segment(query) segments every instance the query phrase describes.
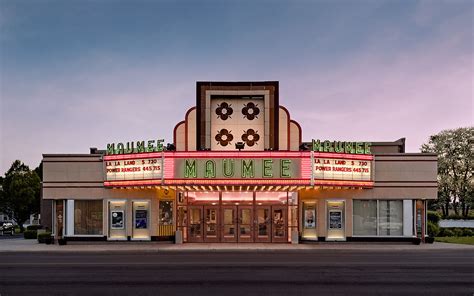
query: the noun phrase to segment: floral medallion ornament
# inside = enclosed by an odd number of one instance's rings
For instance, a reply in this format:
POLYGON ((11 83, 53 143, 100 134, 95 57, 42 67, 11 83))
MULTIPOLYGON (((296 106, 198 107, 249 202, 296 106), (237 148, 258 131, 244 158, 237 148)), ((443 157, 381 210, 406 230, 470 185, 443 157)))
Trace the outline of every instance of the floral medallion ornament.
POLYGON ((229 131, 226 129, 221 129, 215 137, 215 140, 222 146, 227 146, 233 140, 233 136, 231 133, 231 131, 229 131))
POLYGON ((252 129, 248 129, 246 132, 244 129, 244 133, 241 138, 245 142, 247 146, 251 147, 258 143, 257 142, 259 141, 260 137, 257 132, 252 129))
POLYGON ((258 118, 258 113, 259 115, 260 111, 258 107, 257 108, 258 104, 254 104, 253 102, 250 102, 243 106, 245 107, 241 109, 244 116, 244 118, 246 118, 250 120, 252 120, 256 118, 258 118))
POLYGON ((222 119, 223 120, 228 120, 226 119, 231 118, 230 115, 232 115, 233 111, 231 104, 225 103, 227 102, 223 102, 220 104, 218 104, 218 108, 216 108, 215 113, 219 116, 217 117, 222 119))

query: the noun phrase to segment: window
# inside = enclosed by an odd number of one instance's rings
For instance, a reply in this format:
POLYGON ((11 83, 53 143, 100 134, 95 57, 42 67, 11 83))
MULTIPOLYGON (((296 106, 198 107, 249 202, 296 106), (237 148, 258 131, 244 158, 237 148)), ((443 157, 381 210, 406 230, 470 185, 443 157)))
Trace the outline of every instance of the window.
POLYGON ((379 235, 386 236, 403 236, 403 201, 399 200, 395 201, 379 200, 379 219, 378 223, 379 231, 379 235))
POLYGON ((369 236, 373 236, 377 235, 377 200, 354 200, 353 205, 353 229, 354 235, 369 236))
POLYGON ((353 200, 353 234, 357 236, 403 236, 403 200, 353 200))
POLYGON ((74 234, 79 235, 103 235, 103 204, 102 200, 75 200, 74 205, 74 234))

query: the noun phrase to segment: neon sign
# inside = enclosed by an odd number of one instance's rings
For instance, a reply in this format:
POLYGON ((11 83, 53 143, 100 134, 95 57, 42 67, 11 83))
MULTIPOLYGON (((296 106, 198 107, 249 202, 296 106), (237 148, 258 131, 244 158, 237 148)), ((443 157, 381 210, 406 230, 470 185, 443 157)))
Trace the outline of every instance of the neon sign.
POLYGON ((300 177, 300 169, 301 165, 299 159, 267 158, 240 159, 226 158, 202 159, 187 159, 175 159, 174 164, 175 169, 174 174, 175 178, 181 178, 185 179, 194 178, 217 179, 229 179, 276 178, 285 178, 300 177))
POLYGON ((370 150, 371 146, 371 142, 352 142, 330 141, 326 140, 324 141, 316 140, 312 139, 312 151, 318 152, 335 153, 358 154, 372 154, 370 150))
POLYGON ((164 139, 159 139, 157 140, 139 141, 122 143, 122 142, 115 144, 116 143, 107 144, 106 155, 125 154, 137 153, 154 152, 159 152, 163 151, 163 147, 164 139))

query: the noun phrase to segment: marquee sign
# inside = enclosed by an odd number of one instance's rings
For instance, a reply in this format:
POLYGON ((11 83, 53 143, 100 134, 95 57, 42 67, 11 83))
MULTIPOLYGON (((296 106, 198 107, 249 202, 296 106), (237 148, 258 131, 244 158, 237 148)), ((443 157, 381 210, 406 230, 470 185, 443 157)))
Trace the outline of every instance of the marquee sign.
POLYGON ((325 179, 335 180, 368 181, 372 180, 372 161, 366 160, 347 159, 329 158, 323 158, 315 157, 313 166, 314 174, 314 179, 320 179, 327 180, 325 179))
POLYGON ((105 169, 105 186, 134 186, 157 185, 293 185, 356 186, 369 187, 373 186, 373 155, 365 155, 330 153, 323 153, 308 151, 293 151, 225 152, 209 151, 179 152, 166 151, 161 152, 119 155, 104 155, 105 169))
POLYGON ((185 159, 176 159, 174 163, 174 174, 175 178, 183 179, 196 178, 221 179, 250 179, 255 178, 259 179, 263 178, 278 179, 301 178, 301 159, 268 158, 250 159, 219 158, 215 159, 197 158, 185 159))
POLYGON ((139 159, 123 159, 109 160, 105 161, 106 180, 110 181, 123 180, 138 180, 161 179, 163 175, 162 158, 141 158, 139 159))

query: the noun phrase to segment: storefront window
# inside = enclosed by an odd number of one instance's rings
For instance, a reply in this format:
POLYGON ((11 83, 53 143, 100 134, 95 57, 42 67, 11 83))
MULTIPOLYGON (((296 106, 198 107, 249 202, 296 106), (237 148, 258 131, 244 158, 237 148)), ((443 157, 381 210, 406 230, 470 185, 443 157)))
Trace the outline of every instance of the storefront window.
POLYGON ((379 229, 379 235, 386 236, 403 236, 403 200, 392 201, 380 200, 379 203, 379 221, 378 225, 379 229))
POLYGON ((75 200, 74 205, 74 234, 79 235, 103 235, 103 204, 102 200, 75 200))
POLYGON ((353 231, 354 235, 358 235, 365 236, 373 235, 373 236, 377 235, 377 200, 353 200, 353 231))

